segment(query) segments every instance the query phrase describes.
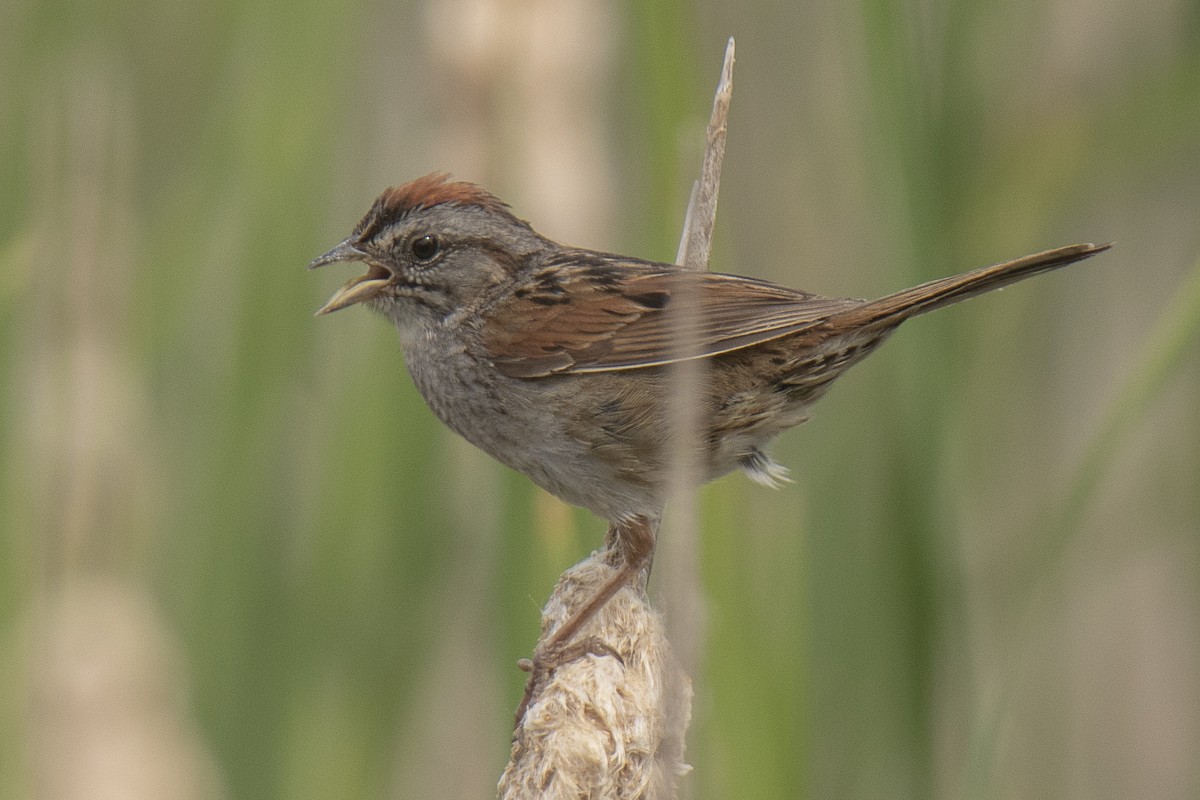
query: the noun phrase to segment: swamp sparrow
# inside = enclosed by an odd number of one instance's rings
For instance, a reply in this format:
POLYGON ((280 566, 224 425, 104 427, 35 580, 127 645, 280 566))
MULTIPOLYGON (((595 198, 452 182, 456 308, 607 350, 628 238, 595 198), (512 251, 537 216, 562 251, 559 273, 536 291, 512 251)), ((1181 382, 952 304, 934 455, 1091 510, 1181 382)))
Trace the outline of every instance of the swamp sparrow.
POLYGON ((539 655, 547 660, 563 648, 600 606, 648 566, 667 487, 671 430, 670 363, 693 358, 702 367, 697 430, 699 478, 706 482, 739 468, 758 481, 773 485, 787 474, 764 450, 779 433, 804 421, 808 410, 838 376, 878 347, 905 319, 1092 256, 1110 245, 1076 244, 930 282, 871 301, 821 296, 746 277, 685 270, 677 266, 565 246, 544 238, 483 188, 434 174, 385 191, 347 238, 309 266, 352 261, 365 263, 367 272, 343 285, 318 314, 365 302, 395 323, 412 379, 436 416, 466 439, 568 503, 585 507, 608 521, 614 574, 595 596, 554 632, 539 655))

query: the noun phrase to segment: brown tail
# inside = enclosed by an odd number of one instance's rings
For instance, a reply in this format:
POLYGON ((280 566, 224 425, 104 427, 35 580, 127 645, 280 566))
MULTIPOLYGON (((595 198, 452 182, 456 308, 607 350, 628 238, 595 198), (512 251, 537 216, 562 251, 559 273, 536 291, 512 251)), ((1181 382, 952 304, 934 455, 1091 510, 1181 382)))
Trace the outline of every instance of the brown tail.
POLYGON ((890 328, 909 318, 1010 284, 1040 273, 1060 268, 1095 255, 1110 248, 1113 244, 1095 245, 1089 243, 1066 246, 925 283, 864 304, 854 309, 831 316, 830 321, 850 326, 884 323, 890 328))

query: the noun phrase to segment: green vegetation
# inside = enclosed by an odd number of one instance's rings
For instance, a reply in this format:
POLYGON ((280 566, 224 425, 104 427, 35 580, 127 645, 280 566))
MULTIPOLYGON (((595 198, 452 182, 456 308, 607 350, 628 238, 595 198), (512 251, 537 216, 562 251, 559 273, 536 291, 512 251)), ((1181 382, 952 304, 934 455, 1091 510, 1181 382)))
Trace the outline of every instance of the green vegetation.
MULTIPOLYGON (((672 259, 726 36, 737 36, 739 54, 713 266, 830 294, 864 296, 1075 240, 1117 241, 1114 251, 1078 266, 911 323, 818 406, 816 420, 783 438, 776 452, 797 483, 773 493, 732 476, 703 491, 704 662, 697 667, 691 786, 696 798, 1185 797, 1200 793, 1200 540, 1200 378, 1196 232, 1200 209, 1200 17, 1191 5, 1083 9, 1057 2, 852 3, 772 8, 704 1, 615 7, 573 50, 599 63, 595 160, 612 185, 595 189, 608 220, 585 244, 672 259)), ((50 775, 90 775, 78 756, 85 742, 131 747, 148 775, 176 754, 189 767, 162 780, 185 796, 292 800, 489 795, 502 767, 541 603, 560 571, 600 542, 600 523, 559 505, 456 440, 434 420, 408 379, 392 328, 360 310, 315 320, 310 314, 347 274, 302 268, 340 238, 382 187, 440 168, 489 184, 541 229, 519 152, 538 78, 513 67, 534 45, 503 40, 481 69, 470 46, 446 47, 447 21, 424 6, 327 2, 91 3, 52 0, 0 10, 0 573, 0 797, 70 796, 50 775)))

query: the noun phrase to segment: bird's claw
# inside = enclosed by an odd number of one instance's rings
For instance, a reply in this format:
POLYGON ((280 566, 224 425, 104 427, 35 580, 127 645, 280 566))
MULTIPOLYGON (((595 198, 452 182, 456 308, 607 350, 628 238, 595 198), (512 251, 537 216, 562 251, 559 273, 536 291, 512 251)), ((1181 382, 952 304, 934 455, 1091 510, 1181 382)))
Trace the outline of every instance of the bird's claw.
POLYGON ((518 668, 530 674, 526 684, 524 695, 515 715, 515 723, 519 727, 529 706, 558 668, 589 655, 613 657, 624 666, 625 660, 616 649, 598 637, 593 636, 564 644, 538 648, 531 659, 520 659, 517 664, 518 668))

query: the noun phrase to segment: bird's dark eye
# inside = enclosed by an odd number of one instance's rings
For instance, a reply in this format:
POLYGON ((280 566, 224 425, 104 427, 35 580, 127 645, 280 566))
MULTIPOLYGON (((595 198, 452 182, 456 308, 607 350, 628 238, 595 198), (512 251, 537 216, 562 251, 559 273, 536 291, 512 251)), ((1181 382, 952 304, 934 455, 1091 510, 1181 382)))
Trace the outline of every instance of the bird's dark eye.
POLYGON ((425 235, 413 240, 411 247, 411 251, 414 257, 420 261, 428 261, 435 257, 439 252, 441 248, 439 239, 433 235, 425 235))

